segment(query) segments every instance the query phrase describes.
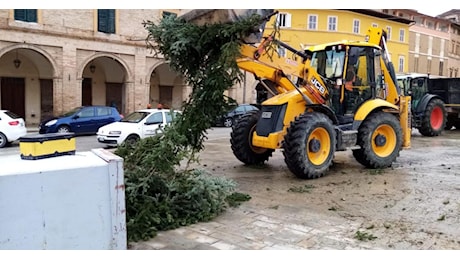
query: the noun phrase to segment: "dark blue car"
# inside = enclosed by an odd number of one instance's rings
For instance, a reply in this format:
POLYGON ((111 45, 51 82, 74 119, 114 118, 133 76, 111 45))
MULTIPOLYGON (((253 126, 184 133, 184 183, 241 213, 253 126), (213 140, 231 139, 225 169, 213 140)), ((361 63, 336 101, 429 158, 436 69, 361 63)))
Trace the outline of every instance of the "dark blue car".
POLYGON ((217 119, 214 124, 216 126, 232 127, 235 122, 243 115, 247 112, 250 111, 255 110, 259 110, 259 108, 254 105, 248 104, 241 104, 219 117, 217 119))
POLYGON ((119 113, 116 108, 107 106, 85 106, 81 107, 78 107, 66 113, 59 117, 51 118, 40 123, 39 128, 39 134, 54 133, 63 133, 72 132, 76 134, 95 134, 101 126, 114 122, 120 121, 122 117, 119 113))

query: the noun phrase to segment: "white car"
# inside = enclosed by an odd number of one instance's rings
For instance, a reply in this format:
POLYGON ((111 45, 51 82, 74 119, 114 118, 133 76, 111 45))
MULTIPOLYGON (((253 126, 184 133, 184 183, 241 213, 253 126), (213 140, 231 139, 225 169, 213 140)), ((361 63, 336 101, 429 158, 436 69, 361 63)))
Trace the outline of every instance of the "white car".
POLYGON ((115 146, 120 145, 124 142, 134 143, 141 139, 155 135, 160 132, 162 128, 171 122, 174 116, 178 115, 181 111, 165 109, 143 109, 134 112, 126 116, 118 122, 111 123, 99 128, 97 134, 97 138, 98 142, 106 144, 109 146, 115 146))
POLYGON ((7 110, 0 110, 0 149, 11 143, 19 139, 27 134, 27 130, 24 119, 20 117, 12 112, 7 110))

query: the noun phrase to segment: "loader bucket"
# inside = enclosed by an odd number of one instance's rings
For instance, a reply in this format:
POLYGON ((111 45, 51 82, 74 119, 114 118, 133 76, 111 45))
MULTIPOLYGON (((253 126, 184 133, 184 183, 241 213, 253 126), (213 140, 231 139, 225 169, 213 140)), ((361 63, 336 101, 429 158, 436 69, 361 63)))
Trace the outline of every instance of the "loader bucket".
POLYGON ((267 18, 263 20, 258 28, 254 28, 254 33, 251 34, 242 39, 245 43, 251 43, 249 44, 259 43, 262 37, 266 22, 268 21, 271 16, 275 14, 273 9, 194 9, 184 12, 178 16, 186 21, 201 26, 201 25, 221 23, 230 23, 244 19, 254 14, 258 14, 267 18))

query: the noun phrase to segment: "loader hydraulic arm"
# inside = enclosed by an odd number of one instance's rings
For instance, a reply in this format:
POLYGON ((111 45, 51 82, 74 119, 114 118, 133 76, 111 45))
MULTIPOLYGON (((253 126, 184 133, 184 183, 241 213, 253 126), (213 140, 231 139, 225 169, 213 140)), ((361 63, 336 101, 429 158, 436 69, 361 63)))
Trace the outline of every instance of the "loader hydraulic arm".
POLYGON ((390 54, 389 54, 386 40, 387 38, 387 34, 385 30, 381 28, 374 27, 370 27, 367 32, 366 39, 367 42, 378 45, 382 48, 383 54, 382 66, 385 66, 384 75, 387 82, 391 81, 391 86, 389 96, 390 102, 391 102, 397 99, 398 96, 401 91, 397 82, 396 74, 395 72, 393 63, 391 61, 390 54), (395 93, 391 93, 394 87, 395 93))
POLYGON ((327 91, 318 91, 318 89, 325 89, 323 80, 320 76, 314 77, 310 74, 315 74, 314 71, 309 69, 309 57, 306 52, 297 50, 282 41, 276 40, 273 35, 263 38, 263 40, 257 47, 249 44, 243 44, 240 49, 240 57, 237 61, 238 65, 241 69, 251 73, 255 75, 257 79, 267 79, 276 84, 277 94, 285 93, 296 90, 301 95, 303 100, 309 105, 314 104, 323 104, 327 98, 327 91), (280 56, 277 51, 278 45, 287 50, 291 54, 287 57, 280 56), (303 88, 299 87, 298 82, 293 82, 293 78, 301 79, 302 84, 300 84, 303 88))

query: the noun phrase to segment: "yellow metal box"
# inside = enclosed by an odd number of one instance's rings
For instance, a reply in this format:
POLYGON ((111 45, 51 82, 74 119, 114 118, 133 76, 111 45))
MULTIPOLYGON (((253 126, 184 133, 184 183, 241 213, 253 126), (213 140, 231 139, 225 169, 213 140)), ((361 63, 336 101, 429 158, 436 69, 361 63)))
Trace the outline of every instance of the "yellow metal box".
POLYGON ((76 150, 76 144, 74 136, 74 133, 51 133, 47 134, 39 134, 27 135, 20 138, 20 151, 22 159, 31 160, 41 159, 63 155, 74 155, 76 150))

